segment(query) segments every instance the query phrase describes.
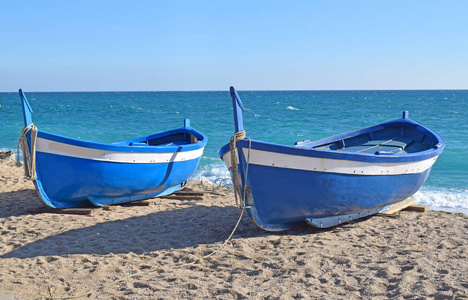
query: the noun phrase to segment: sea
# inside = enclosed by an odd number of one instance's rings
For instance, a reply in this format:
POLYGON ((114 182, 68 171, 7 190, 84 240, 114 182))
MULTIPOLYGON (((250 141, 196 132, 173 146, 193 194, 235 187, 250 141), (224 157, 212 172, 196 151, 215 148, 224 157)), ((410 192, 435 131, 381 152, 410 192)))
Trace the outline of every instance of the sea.
MULTIPOLYGON (((468 90, 319 91, 241 91, 239 93, 245 107, 244 124, 247 136, 252 139, 292 145, 297 141, 318 139, 400 118, 403 111, 409 111, 410 118, 438 132, 446 141, 446 148, 433 167, 430 175, 422 189, 413 196, 419 200, 418 204, 427 205, 432 209, 468 214, 468 90)), ((192 127, 207 134, 209 141, 196 172, 191 179, 218 182, 230 176, 218 154, 218 149, 228 142, 234 131, 232 105, 229 89, 225 91, 165 92, 25 92, 33 109, 33 122, 41 130, 75 138, 103 142, 114 142, 165 131, 182 126, 184 119, 190 119, 192 127)), ((18 137, 23 126, 23 119, 20 98, 17 92, 0 93, 0 151, 16 150, 18 137)))

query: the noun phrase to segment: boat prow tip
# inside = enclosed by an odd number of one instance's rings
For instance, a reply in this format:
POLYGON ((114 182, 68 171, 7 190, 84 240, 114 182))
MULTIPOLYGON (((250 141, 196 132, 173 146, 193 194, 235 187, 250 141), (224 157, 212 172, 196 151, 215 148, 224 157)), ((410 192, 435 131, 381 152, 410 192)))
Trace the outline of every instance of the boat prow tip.
POLYGON ((244 109, 244 107, 240 98, 236 90, 231 85, 230 92, 231 90, 231 95, 233 107, 234 116, 235 124, 235 128, 236 132, 241 132, 244 130, 243 123, 243 119, 242 112, 244 109))
POLYGON ((24 121, 25 127, 31 124, 32 124, 32 113, 33 111, 25 95, 22 90, 23 89, 19 89, 19 94, 21 98, 22 102, 23 111, 24 121))

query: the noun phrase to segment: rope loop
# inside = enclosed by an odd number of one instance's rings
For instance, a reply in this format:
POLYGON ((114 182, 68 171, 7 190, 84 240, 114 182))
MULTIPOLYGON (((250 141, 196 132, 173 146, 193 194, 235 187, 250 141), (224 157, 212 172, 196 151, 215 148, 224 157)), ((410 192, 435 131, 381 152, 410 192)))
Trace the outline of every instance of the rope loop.
POLYGON ((22 129, 20 136, 18 140, 17 161, 20 165, 19 154, 19 149, 21 148, 23 155, 25 175, 28 179, 35 180, 36 178, 36 170, 35 166, 36 156, 36 146, 37 132, 37 128, 34 124, 30 124, 22 129), (29 148, 27 137, 27 135, 30 131, 31 148, 29 148))

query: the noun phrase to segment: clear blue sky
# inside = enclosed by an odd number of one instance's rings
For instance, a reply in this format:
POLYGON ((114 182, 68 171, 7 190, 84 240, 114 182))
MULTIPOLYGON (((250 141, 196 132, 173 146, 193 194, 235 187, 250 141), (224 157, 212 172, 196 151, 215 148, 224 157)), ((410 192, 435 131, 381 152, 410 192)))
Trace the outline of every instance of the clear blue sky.
POLYGON ((468 1, 329 1, 271 1, 202 1, 138 1, 101 1, 97 0, 71 1, 14 1, 0 0, 0 92, 15 91, 19 88, 29 91, 126 91, 191 90, 227 90, 231 84, 242 90, 418 89, 468 89, 468 1))

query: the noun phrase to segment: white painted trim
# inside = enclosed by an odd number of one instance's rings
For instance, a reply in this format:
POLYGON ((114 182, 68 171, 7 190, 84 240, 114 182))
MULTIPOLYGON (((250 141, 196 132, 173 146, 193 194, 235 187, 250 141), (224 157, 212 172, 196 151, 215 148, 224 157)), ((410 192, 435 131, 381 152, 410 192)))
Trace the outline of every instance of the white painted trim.
POLYGON ((145 163, 160 163, 177 162, 191 160, 198 158, 203 154, 203 148, 195 150, 180 152, 169 152, 165 153, 147 152, 129 152, 105 150, 83 147, 57 142, 41 138, 37 138, 36 145, 36 151, 45 153, 93 160, 123 163, 136 163, 140 164, 145 163))
MULTIPOLYGON (((334 159, 320 158, 294 155, 250 149, 250 159, 249 164, 281 168, 320 172, 344 174, 357 175, 391 175, 414 174, 420 173, 432 167, 438 156, 426 160, 413 162, 379 163, 334 159)), ((226 152, 222 158, 229 170, 231 167, 230 152, 226 152)), ((248 158, 248 149, 242 147, 245 158, 248 158)))

